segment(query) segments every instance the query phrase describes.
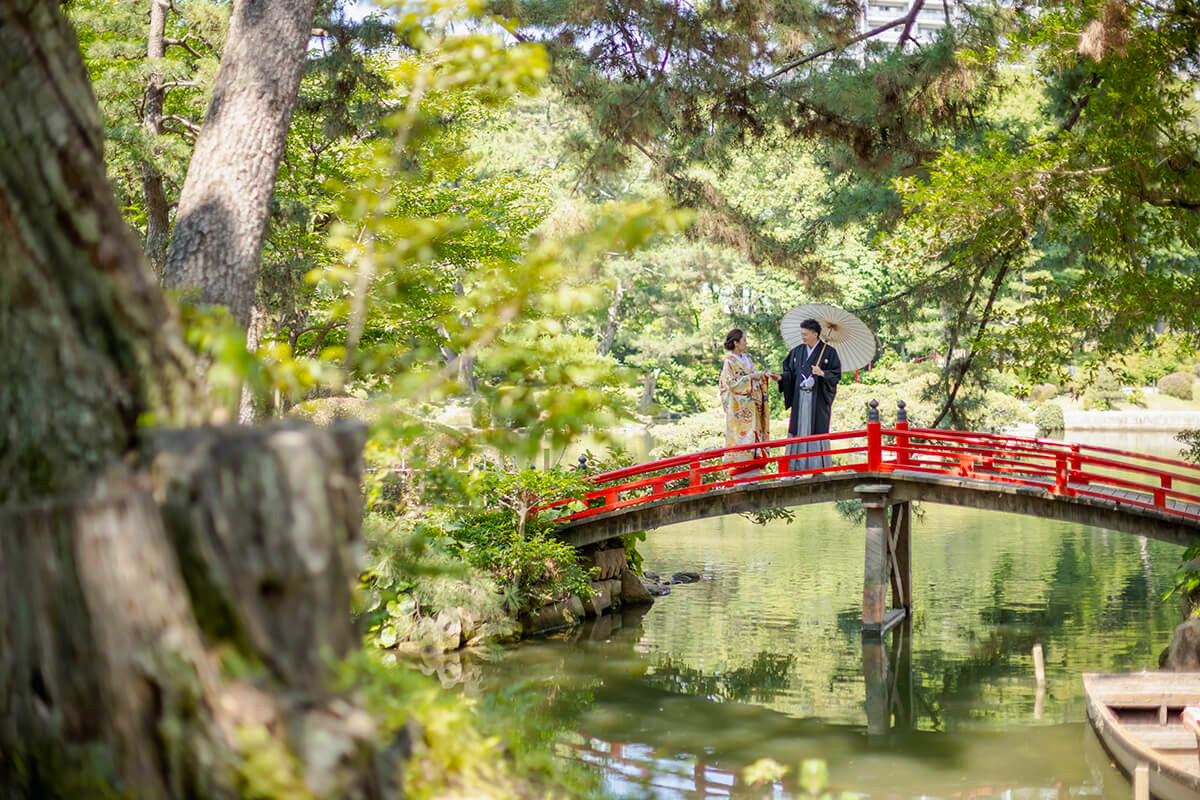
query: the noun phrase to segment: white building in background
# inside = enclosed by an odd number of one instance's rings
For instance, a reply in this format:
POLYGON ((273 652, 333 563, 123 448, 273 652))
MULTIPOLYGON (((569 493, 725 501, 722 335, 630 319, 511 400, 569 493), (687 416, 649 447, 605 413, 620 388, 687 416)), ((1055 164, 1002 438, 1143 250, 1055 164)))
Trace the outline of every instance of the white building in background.
MULTIPOLYGON (((957 21, 960 9, 963 4, 962 0, 927 0, 919 12, 910 32, 911 37, 922 44, 932 41, 940 30, 948 24, 957 21)), ((859 31, 865 33, 906 15, 912 7, 912 0, 866 0, 864 11, 859 20, 859 31)), ((903 26, 897 26, 889 29, 873 37, 873 41, 891 44, 897 43, 903 31, 903 26)))

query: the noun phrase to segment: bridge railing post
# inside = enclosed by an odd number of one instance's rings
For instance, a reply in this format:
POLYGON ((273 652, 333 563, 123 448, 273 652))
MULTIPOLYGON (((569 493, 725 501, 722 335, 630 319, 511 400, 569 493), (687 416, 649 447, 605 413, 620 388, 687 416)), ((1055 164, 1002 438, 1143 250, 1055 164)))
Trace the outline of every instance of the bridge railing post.
POLYGON ((1172 489, 1172 479, 1170 475, 1160 475, 1160 488, 1154 490, 1153 494, 1154 500, 1154 505, 1158 508, 1166 510, 1166 490, 1172 489))
POLYGON ((1079 481, 1082 471, 1081 451, 1079 443, 1073 443, 1070 447, 1069 469, 1071 474, 1071 478, 1079 481))
POLYGON ((871 472, 880 470, 882 463, 882 439, 880 419, 878 408, 878 401, 873 399, 869 403, 867 429, 867 459, 866 470, 871 472))
POLYGON ((1055 493, 1061 495, 1065 496, 1069 494, 1069 477, 1067 456, 1061 452, 1055 455, 1055 493))
POLYGON ((700 461, 694 460, 689 462, 689 494, 697 493, 702 485, 701 481, 700 466, 700 461))
POLYGON ((901 400, 897 402, 898 408, 897 413, 895 442, 897 450, 895 461, 896 465, 905 465, 911 463, 909 449, 910 438, 908 433, 909 427, 905 401, 901 400))

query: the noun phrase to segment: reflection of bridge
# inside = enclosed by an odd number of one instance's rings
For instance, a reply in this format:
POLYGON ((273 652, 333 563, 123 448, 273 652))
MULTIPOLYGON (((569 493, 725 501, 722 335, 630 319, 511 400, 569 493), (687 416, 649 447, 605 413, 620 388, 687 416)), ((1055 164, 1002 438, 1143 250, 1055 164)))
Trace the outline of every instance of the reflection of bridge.
MULTIPOLYGON (((944 800, 1003 799, 1074 800, 1128 795, 1128 784, 1109 760, 1085 722, 1041 723, 1041 701, 986 720, 945 717, 949 674, 915 664, 912 627, 906 619, 885 637, 862 636, 862 712, 844 720, 839 708, 836 720, 783 712, 771 700, 753 692, 734 693, 717 700, 705 680, 673 680, 671 662, 656 661, 636 681, 604 681, 587 687, 596 712, 572 718, 576 732, 557 738, 558 756, 585 763, 599 771, 612 795, 658 799, 798 797, 797 768, 804 759, 824 758, 829 766, 831 787, 880 800, 944 800), (767 756, 792 769, 784 781, 750 788, 741 779, 742 768, 767 756)), ((837 683, 853 682, 854 667, 837 670, 837 683)), ((641 637, 639 628, 626 625, 627 644, 641 637)), ((596 650, 574 655, 592 661, 596 650)), ((729 675, 724 666, 709 675, 729 675)), ((570 666, 563 662, 559 674, 566 674, 570 666)), ((824 692, 824 684, 809 689, 824 692)))
MULTIPOLYGON (((649 746, 633 743, 610 742, 584 733, 559 740, 558 749, 559 756, 603 770, 613 782, 630 784, 643 789, 649 789, 652 796, 670 796, 701 800, 705 798, 770 797, 787 796, 790 789, 796 797, 793 765, 789 777, 753 789, 745 784, 736 772, 708 763, 701 758, 663 756, 649 746)), ((1056 781, 1048 785, 1032 785, 999 779, 995 782, 948 786, 926 786, 911 796, 925 800, 938 797, 957 800, 1021 796, 1064 800, 1075 797, 1099 796, 1101 788, 1082 777, 1078 783, 1056 781)), ((874 790, 859 795, 868 797, 881 796, 894 800, 905 796, 893 785, 886 790, 855 785, 842 788, 860 793, 865 788, 874 790)))
MULTIPOLYGON (((601 769, 607 788, 617 795, 663 798, 747 798, 801 796, 795 782, 800 761, 818 756, 828 761, 831 788, 888 800, 966 800, 1023 797, 1056 800, 1103 796, 1109 778, 1122 787, 1125 783, 1084 723, 1018 725, 1008 728, 933 730, 919 724, 930 706, 927 695, 938 687, 922 686, 913 665, 912 628, 907 622, 894 628, 888 637, 863 636, 865 724, 837 724, 814 718, 797 718, 756 703, 712 701, 702 725, 696 723, 695 706, 671 701, 682 694, 678 689, 644 685, 631 696, 626 686, 614 686, 597 698, 608 710, 557 742, 557 755, 601 769), (789 775, 766 786, 748 787, 740 776, 744 766, 768 756, 791 768, 789 775), (1083 740, 1084 757, 1079 759, 1075 743, 1083 740), (612 706, 619 697, 623 711, 612 706)), ((696 694, 684 688, 682 696, 705 697, 703 688, 696 694)))
POLYGON ((910 502, 916 500, 1033 515, 1143 535, 1181 545, 1200 544, 1200 467, 1176 460, 1058 441, 909 427, 902 402, 894 429, 883 429, 873 400, 865 429, 687 454, 605 473, 592 478, 597 488, 585 495, 586 509, 560 517, 559 537, 578 547, 628 533, 706 517, 860 498, 865 512, 866 541, 862 628, 871 634, 886 631, 911 611, 910 502), (821 441, 822 451, 838 461, 832 467, 814 470, 791 470, 784 446, 797 441, 821 441), (887 610, 886 595, 890 584, 891 610, 887 610), (731 465, 725 459, 731 455, 741 461, 731 465), (766 474, 747 475, 758 468, 766 474))

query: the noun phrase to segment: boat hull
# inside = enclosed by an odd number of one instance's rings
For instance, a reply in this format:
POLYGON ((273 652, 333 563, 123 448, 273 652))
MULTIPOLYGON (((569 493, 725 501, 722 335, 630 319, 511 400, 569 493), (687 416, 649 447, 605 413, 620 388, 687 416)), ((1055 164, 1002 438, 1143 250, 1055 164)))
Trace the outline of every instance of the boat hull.
POLYGON ((1200 673, 1147 673, 1119 675, 1091 674, 1084 675, 1084 690, 1089 721, 1098 738, 1115 762, 1131 779, 1139 764, 1147 764, 1150 794, 1159 800, 1200 800, 1200 750, 1193 735, 1178 722, 1178 712, 1183 705, 1200 702, 1200 673), (1142 717, 1136 724, 1128 719, 1135 715, 1142 717))

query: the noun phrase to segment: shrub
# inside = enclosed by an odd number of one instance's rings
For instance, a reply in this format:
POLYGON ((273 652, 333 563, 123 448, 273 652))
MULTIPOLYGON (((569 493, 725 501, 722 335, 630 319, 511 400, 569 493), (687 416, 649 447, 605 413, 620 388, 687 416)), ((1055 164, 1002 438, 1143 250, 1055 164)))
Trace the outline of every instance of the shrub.
POLYGON ((1065 421, 1062 408, 1057 403, 1044 403, 1035 411, 1034 420, 1040 435, 1045 435, 1057 431, 1062 431, 1065 427, 1065 421))
POLYGON ((1195 377, 1191 372, 1174 372, 1159 379, 1157 384, 1159 392, 1183 400, 1191 400, 1193 396, 1192 388, 1195 377))
POLYGON ((1176 434, 1175 439, 1183 445, 1180 452, 1181 457, 1196 464, 1200 465, 1200 429, 1186 429, 1176 434))
POLYGON ((578 510, 579 503, 536 515, 532 509, 559 497, 580 497, 590 486, 585 477, 572 471, 489 468, 458 476, 465 484, 447 501, 392 509, 368 514, 363 524, 371 562, 362 577, 366 602, 360 613, 371 640, 385 648, 441 642, 443 647, 457 648, 460 641, 473 643, 504 638, 515 629, 515 618, 523 611, 574 593, 589 598, 591 576, 580 564, 574 548, 550 536, 555 517, 565 509, 578 510))
POLYGON ((1096 374, 1094 379, 1083 394, 1082 401, 1084 408, 1096 410, 1106 410, 1114 408, 1126 398, 1121 389, 1120 382, 1114 373, 1107 369, 1103 369, 1096 374))
POLYGON ((1060 393, 1059 388, 1056 384, 1050 383, 1040 383, 1034 385, 1030 391, 1029 396, 1029 402, 1036 404, 1044 404, 1045 402, 1054 398, 1060 393))

